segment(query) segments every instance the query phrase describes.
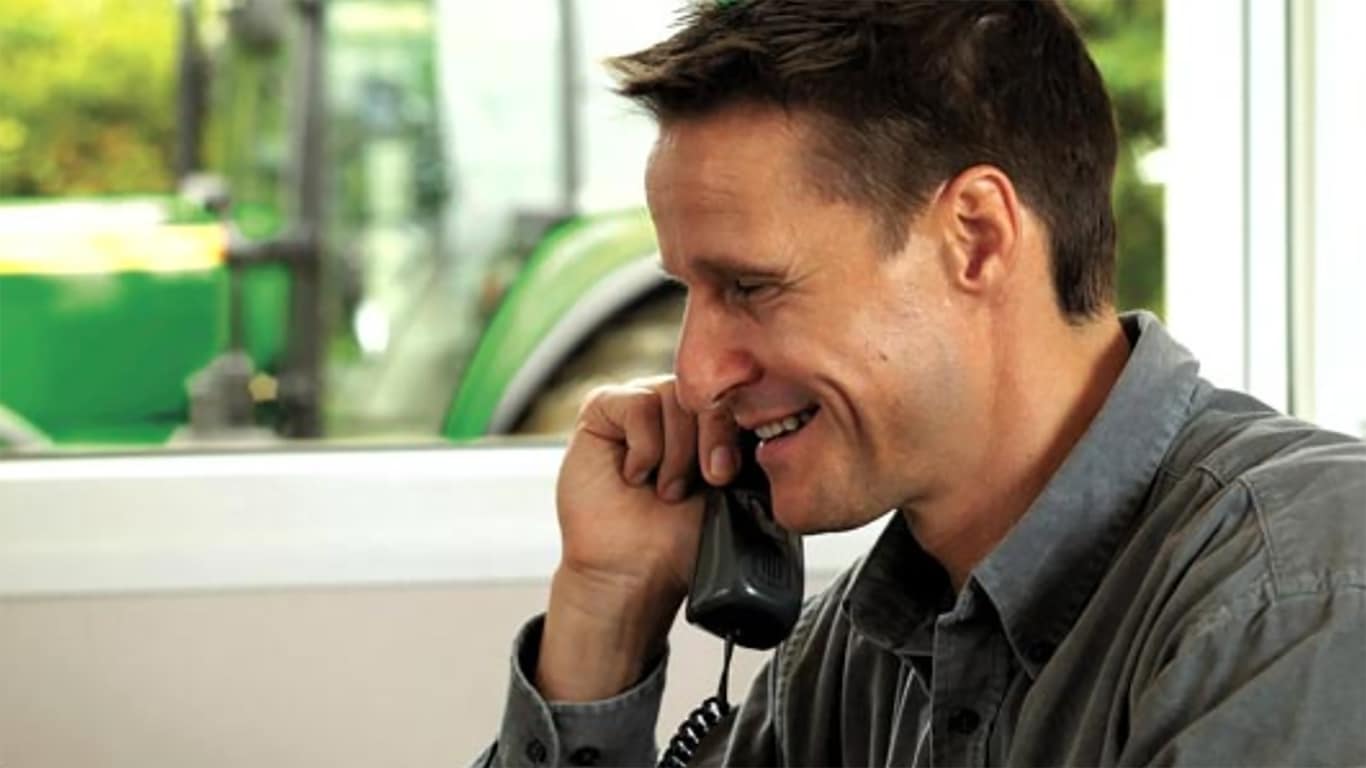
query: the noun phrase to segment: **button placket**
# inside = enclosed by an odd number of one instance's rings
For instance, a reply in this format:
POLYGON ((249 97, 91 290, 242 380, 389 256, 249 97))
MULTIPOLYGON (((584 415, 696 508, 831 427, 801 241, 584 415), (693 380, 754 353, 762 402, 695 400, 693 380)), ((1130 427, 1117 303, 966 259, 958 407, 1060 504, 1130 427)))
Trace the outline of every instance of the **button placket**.
POLYGON ((981 615, 970 602, 951 615, 942 616, 936 627, 932 684, 933 762, 941 764, 979 764, 986 758, 988 719, 995 711, 1005 687, 1007 644, 997 622, 981 615))

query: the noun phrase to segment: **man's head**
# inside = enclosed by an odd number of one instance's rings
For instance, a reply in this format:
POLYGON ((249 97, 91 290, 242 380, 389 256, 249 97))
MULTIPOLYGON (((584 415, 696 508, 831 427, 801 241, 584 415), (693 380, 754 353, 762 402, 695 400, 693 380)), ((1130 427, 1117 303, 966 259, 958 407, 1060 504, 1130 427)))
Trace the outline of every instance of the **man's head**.
POLYGON ((727 406, 744 429, 800 428, 764 441, 759 457, 774 484, 775 510, 784 524, 806 531, 849 527, 885 510, 947 495, 987 464, 1004 425, 1016 419, 1011 399, 1026 361, 1008 336, 1028 334, 1034 321, 1075 328, 1108 311, 1113 268, 1113 222, 1109 201, 1116 142, 1108 98, 1075 30, 1061 10, 1051 3, 884 0, 738 0, 700 6, 672 39, 614 62, 624 93, 649 109, 661 124, 646 189, 666 268, 690 288, 676 366, 682 400, 691 410, 727 406))
POLYGON ((1109 97, 1073 23, 1054 0, 989 0, 985 2, 928 0, 702 0, 671 39, 640 52, 611 60, 623 94, 645 107, 663 124, 711 115, 742 101, 806 115, 810 122, 809 173, 817 188, 842 200, 864 204, 879 217, 889 251, 900 249, 906 216, 923 206, 938 185, 974 164, 995 165, 1011 179, 1022 200, 1047 225, 1054 285, 1061 310, 1072 320, 1083 320, 1111 301, 1115 232, 1110 196, 1118 144, 1109 97))

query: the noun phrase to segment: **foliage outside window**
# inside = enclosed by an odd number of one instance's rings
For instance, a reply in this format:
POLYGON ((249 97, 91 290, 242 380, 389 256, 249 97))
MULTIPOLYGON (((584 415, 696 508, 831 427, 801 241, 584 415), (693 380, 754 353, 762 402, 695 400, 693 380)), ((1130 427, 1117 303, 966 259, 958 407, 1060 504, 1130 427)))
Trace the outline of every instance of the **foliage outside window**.
POLYGON ((175 132, 173 65, 175 50, 174 5, 167 0, 6 0, 0 23, 0 139, 0 198, 103 195, 169 191, 173 183, 170 154, 175 132))
POLYGON ((1162 189, 1152 169, 1163 145, 1163 0, 1067 0, 1109 89, 1115 109, 1121 141, 1114 196, 1118 230, 1117 299, 1120 309, 1147 308, 1161 314, 1163 306, 1163 246, 1162 189))

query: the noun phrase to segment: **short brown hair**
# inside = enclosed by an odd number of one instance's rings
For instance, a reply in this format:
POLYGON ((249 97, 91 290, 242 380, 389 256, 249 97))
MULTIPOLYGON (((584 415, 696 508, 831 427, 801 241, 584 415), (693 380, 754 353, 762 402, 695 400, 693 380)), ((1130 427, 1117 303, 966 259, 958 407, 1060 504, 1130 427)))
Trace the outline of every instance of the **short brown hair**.
POLYGON ((1012 179, 1023 201, 1038 213, 1048 229, 1054 286, 1062 312, 1073 320, 1093 315, 1112 301, 1115 229, 1110 198, 1118 143, 1112 108, 1100 76, 1074 24, 1056 0, 706 0, 688 10, 671 38, 647 49, 608 61, 618 78, 618 92, 648 109, 661 122, 706 115, 740 102, 770 104, 813 116, 818 187, 842 199, 867 205, 881 218, 890 246, 904 243, 904 218, 922 207, 933 188, 972 165, 996 165, 1012 179))

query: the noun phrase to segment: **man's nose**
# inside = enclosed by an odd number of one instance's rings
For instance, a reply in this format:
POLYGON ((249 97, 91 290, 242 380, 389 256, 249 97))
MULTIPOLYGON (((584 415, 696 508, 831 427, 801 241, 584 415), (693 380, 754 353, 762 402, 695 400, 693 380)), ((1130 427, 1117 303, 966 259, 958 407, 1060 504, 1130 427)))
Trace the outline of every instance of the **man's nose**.
POLYGON ((713 311, 694 303, 690 297, 685 313, 675 358, 675 370, 680 401, 686 410, 697 413, 722 405, 731 394, 746 385, 757 381, 761 376, 761 370, 751 350, 752 334, 742 333, 740 329, 732 328, 721 312, 713 311))

